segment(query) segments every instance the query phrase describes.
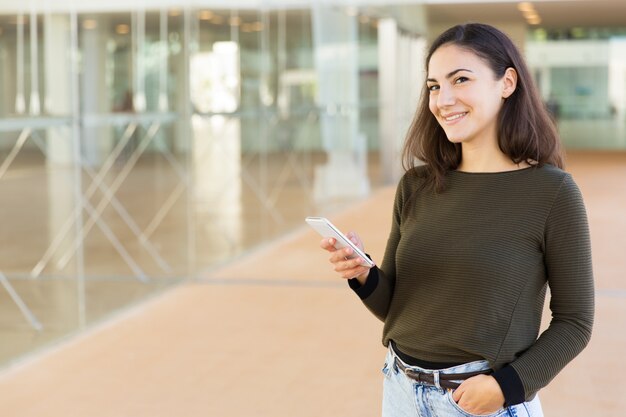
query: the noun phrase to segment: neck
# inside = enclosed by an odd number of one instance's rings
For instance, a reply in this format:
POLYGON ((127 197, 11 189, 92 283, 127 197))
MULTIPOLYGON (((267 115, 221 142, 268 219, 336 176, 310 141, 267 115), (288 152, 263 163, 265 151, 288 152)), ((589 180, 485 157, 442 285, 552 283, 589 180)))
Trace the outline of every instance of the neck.
POLYGON ((467 172, 496 172, 509 171, 528 167, 529 165, 524 162, 516 164, 496 146, 488 149, 477 147, 466 146, 463 143, 462 150, 462 159, 457 170, 467 172))

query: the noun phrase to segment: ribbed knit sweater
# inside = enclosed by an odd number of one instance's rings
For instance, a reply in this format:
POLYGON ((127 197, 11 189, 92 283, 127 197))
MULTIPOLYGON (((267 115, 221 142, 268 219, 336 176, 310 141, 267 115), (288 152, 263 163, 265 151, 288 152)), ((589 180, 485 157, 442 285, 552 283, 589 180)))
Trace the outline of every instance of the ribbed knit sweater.
POLYGON ((440 193, 421 188, 425 171, 422 166, 408 171, 400 181, 395 198, 391 231, 381 267, 372 269, 364 286, 351 279, 350 284, 370 311, 384 322, 383 343, 387 347, 391 339, 403 353, 427 362, 458 363, 484 359, 488 360, 504 393, 508 406, 530 399, 585 347, 590 338, 594 311, 594 293, 588 225, 581 193, 570 175, 552 165, 498 173, 469 173, 453 171, 446 176, 446 190, 440 193), (548 285, 552 319, 547 329, 539 335, 542 312, 548 285))

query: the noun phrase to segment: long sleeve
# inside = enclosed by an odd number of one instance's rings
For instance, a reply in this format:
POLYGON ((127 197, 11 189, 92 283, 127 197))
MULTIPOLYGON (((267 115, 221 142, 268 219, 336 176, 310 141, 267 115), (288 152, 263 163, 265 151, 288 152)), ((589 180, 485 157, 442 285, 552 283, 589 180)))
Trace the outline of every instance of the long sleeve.
POLYGON ((405 198, 403 188, 404 178, 399 184, 395 194, 391 230, 388 239, 384 256, 381 268, 375 267, 371 269, 365 285, 360 286, 357 280, 349 280, 350 286, 361 299, 367 308, 378 318, 384 322, 387 315, 393 294, 396 274, 395 259, 396 248, 400 240, 401 231, 402 211, 405 198))
MULTIPOLYGON (((517 359, 510 364, 517 375, 524 389, 525 399, 532 397, 538 390, 548 384, 561 370, 568 363, 584 349, 590 339, 594 314, 594 289, 592 269, 590 241, 586 212, 580 192, 570 175, 566 175, 552 207, 546 223, 544 245, 544 256, 550 294, 550 306, 552 317, 549 327, 544 331, 533 345, 517 359)), ((500 370, 500 375, 516 376, 506 367, 500 370)))

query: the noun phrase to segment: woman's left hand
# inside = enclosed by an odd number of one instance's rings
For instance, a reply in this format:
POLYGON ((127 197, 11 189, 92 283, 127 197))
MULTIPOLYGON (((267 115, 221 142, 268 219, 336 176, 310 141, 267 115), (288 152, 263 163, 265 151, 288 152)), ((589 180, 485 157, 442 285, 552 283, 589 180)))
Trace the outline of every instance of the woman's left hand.
POLYGON ((497 381, 492 376, 484 375, 478 375, 465 380, 453 393, 453 399, 462 409, 471 414, 478 415, 489 415, 503 408, 505 399, 501 389, 497 381))

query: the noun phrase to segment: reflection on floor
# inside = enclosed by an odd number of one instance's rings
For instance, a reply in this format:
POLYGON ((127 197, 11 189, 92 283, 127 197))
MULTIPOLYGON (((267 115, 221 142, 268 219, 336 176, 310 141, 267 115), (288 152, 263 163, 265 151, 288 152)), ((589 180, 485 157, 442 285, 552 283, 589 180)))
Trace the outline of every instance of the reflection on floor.
MULTIPOLYGON (((380 370, 385 353, 381 343, 382 323, 367 311, 356 295, 332 271, 325 254, 316 247, 320 238, 303 224, 300 229, 233 262, 166 292, 83 335, 27 362, 0 373, 0 410, 10 410, 11 417, 55 417, 68 415, 98 417, 125 416, 316 417, 320 416, 379 417, 382 377, 380 370)), ((626 396, 622 395, 626 363, 622 359, 626 346, 623 318, 626 314, 626 284, 623 278, 626 268, 623 245, 626 228, 626 153, 569 153, 568 166, 585 199, 591 231, 596 292, 596 318, 591 344, 540 393, 546 416, 587 417, 591 416, 616 417, 624 415, 626 396)), ((358 231, 375 260, 381 260, 391 220, 394 186, 380 188, 372 197, 330 216, 341 229, 358 231)), ((547 309, 543 326, 551 319, 547 309)))
MULTIPOLYGON (((11 288, 0 288, 0 366, 62 337, 77 332, 122 308, 133 304, 168 287, 240 256, 256 246, 270 242, 301 225, 304 217, 333 212, 355 201, 350 199, 328 201, 321 204, 312 199, 312 186, 315 167, 326 160, 323 154, 244 154, 241 158, 241 175, 235 179, 224 177, 195 179, 195 195, 176 168, 185 166, 185 155, 173 162, 159 154, 145 154, 124 177, 125 162, 121 159, 103 176, 101 186, 95 188, 97 173, 84 171, 79 179, 70 167, 48 167, 41 152, 24 150, 0 179, 0 218, 5 219, 0 232, 0 272, 5 275, 11 288), (76 224, 90 225, 89 210, 76 210, 75 194, 78 189, 91 210, 102 212, 82 240, 76 224), (9 293, 12 289, 43 326, 43 331, 36 331, 20 310, 9 293), (229 193, 234 187, 240 189, 238 194, 229 193)), ((379 185, 379 173, 376 155, 372 154, 368 165, 372 186, 379 185)))
POLYGON ((43 347, 66 336, 71 335, 103 319, 115 311, 138 302, 146 297, 172 285, 174 281, 162 279, 144 283, 131 279, 91 279, 83 283, 84 292, 74 278, 43 278, 35 281, 26 279, 10 280, 12 286, 44 328, 40 331, 35 330, 23 316, 17 306, 10 297, 8 292, 0 288, 0 361, 5 363, 20 356, 43 347))

